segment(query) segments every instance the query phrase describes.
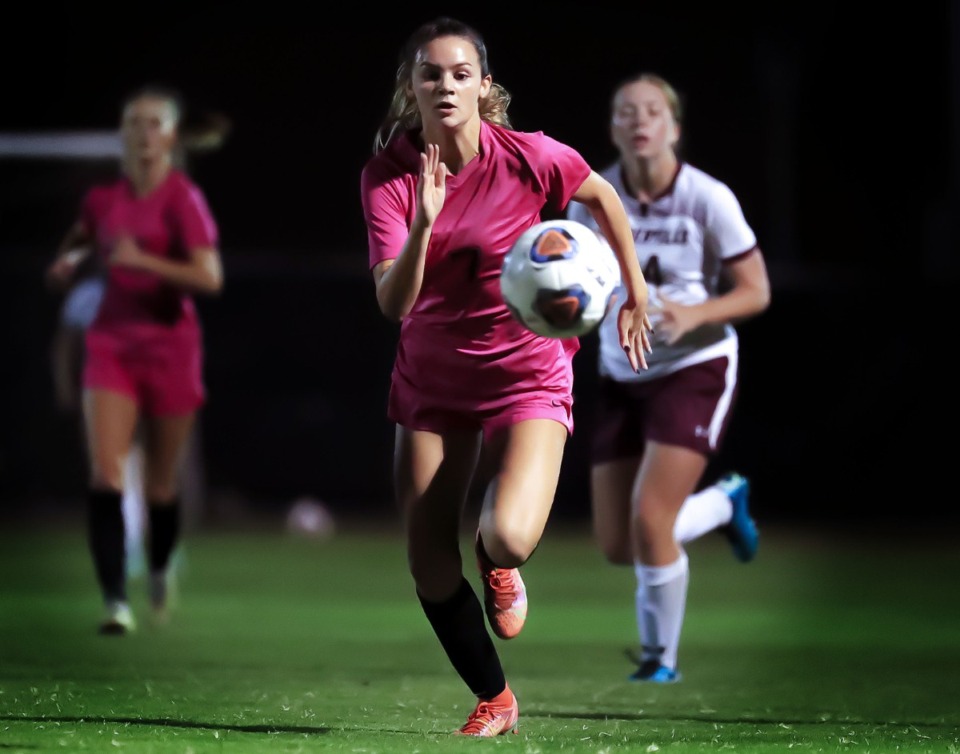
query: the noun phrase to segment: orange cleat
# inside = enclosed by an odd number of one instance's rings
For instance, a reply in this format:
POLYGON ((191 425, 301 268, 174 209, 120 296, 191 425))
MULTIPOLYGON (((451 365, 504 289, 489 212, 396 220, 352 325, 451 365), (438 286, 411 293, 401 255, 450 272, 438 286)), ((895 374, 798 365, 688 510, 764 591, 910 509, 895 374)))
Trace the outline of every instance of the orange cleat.
POLYGON ((528 609, 525 585, 517 568, 509 569, 498 568, 483 556, 478 537, 477 560, 483 583, 484 601, 486 614, 492 630, 501 639, 512 639, 520 633, 524 625, 528 609))
POLYGON ((524 625, 527 613, 527 600, 525 586, 518 569, 494 569, 482 571, 486 614, 493 632, 501 639, 512 639, 520 633, 524 625))
POLYGON ((465 735, 479 737, 493 737, 510 732, 517 734, 518 728, 519 709, 517 699, 508 688, 493 700, 479 702, 464 726, 457 731, 457 735, 465 735), (506 696, 506 701, 500 700, 506 696))

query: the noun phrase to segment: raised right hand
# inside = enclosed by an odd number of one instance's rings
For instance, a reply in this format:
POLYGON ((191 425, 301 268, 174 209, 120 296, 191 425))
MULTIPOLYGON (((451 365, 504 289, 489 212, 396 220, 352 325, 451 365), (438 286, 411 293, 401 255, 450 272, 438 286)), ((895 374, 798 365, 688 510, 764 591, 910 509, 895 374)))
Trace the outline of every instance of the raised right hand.
POLYGON ((427 144, 425 153, 421 153, 421 164, 417 190, 417 199, 418 209, 426 226, 432 226, 443 206, 445 199, 445 182, 447 174, 447 166, 440 161, 440 150, 437 144, 427 144))

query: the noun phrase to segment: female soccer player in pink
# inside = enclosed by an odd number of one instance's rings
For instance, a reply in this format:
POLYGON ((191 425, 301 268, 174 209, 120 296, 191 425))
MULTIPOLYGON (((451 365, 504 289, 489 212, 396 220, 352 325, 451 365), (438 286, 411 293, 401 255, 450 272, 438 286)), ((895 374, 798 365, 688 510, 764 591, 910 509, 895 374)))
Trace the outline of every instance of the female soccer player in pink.
POLYGON ((99 628, 105 634, 124 634, 136 625, 126 594, 123 514, 121 507, 124 463, 141 422, 145 454, 144 492, 148 507, 148 548, 151 604, 158 618, 164 617, 167 605, 167 569, 180 529, 179 490, 181 462, 198 412, 206 397, 202 377, 202 332, 191 295, 219 293, 223 282, 217 227, 204 195, 182 169, 182 145, 177 137, 182 110, 178 95, 162 88, 146 87, 123 102, 120 129, 123 143, 122 178, 90 189, 84 197, 78 219, 67 232, 46 275, 52 283, 66 286, 83 257, 97 253, 108 268, 107 286, 96 317, 87 330, 83 404, 89 454, 88 529, 89 543, 107 613, 99 628))
POLYGON ((492 80, 485 43, 477 31, 454 19, 440 18, 415 30, 402 50, 392 103, 361 179, 362 204, 368 229, 369 258, 381 312, 401 325, 387 414, 396 423, 395 486, 406 529, 409 566, 421 606, 455 670, 479 700, 459 734, 490 737, 517 728, 518 706, 484 622, 484 610, 464 573, 459 543, 461 516, 481 453, 493 463, 475 539, 476 558, 482 576, 486 613, 494 634, 505 640, 518 635, 527 613, 526 593, 518 568, 532 555, 541 537, 554 499, 565 441, 572 430, 572 358, 580 343, 534 336, 510 316, 498 289, 503 258, 519 234, 540 220, 544 208, 562 210, 572 198, 587 205, 611 242, 622 267, 624 294, 617 324, 623 362, 631 370, 645 369, 648 341, 647 292, 623 206, 614 188, 591 169, 577 152, 543 134, 512 131, 507 115, 508 92, 492 80))
MULTIPOLYGON (((621 197, 628 214, 637 252, 650 288, 650 310, 656 334, 648 369, 641 373, 624 368, 618 357, 618 331, 605 321, 600 327, 600 399, 594 437, 591 481, 594 529, 602 551, 612 563, 634 565, 637 574, 636 617, 642 649, 632 680, 666 683, 678 681, 677 654, 686 601, 690 565, 682 544, 717 528, 724 532, 741 562, 754 558, 759 536, 748 509, 748 480, 735 472, 694 494, 709 461, 720 449, 737 393, 738 339, 732 324, 763 312, 770 303, 770 287, 763 257, 737 199, 726 185, 678 158, 675 148, 680 136, 680 99, 670 84, 658 76, 643 73, 618 85, 613 96, 611 134, 620 158, 602 172, 621 197)), ((586 206, 570 203, 567 216, 601 230, 586 206)))

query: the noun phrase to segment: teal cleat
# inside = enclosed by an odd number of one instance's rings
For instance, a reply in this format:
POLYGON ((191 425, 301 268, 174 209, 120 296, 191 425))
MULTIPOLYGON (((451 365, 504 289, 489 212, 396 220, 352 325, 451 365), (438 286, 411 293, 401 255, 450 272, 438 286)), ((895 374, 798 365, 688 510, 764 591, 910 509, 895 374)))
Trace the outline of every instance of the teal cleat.
POLYGON ((661 664, 656 660, 651 660, 643 662, 634 673, 629 676, 628 680, 638 682, 649 682, 661 684, 672 684, 680 681, 682 677, 678 671, 667 667, 661 664))
POLYGON ((649 682, 661 684, 670 684, 678 682, 682 679, 682 675, 676 669, 672 669, 662 664, 656 659, 641 660, 639 656, 629 649, 624 651, 629 659, 637 665, 637 670, 628 677, 628 681, 639 682, 649 682))
POLYGON ((731 520, 722 530, 729 542, 737 559, 745 563, 751 561, 756 555, 758 548, 759 533, 755 522, 749 512, 749 500, 750 484, 748 479, 736 472, 725 475, 716 484, 731 500, 733 510, 731 520))

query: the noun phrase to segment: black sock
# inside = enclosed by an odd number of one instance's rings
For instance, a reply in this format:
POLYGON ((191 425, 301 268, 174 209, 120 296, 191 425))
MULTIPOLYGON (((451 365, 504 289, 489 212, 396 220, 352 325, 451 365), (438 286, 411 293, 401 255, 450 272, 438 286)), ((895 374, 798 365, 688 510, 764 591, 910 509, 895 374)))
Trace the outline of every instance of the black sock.
POLYGON ((478 698, 488 700, 502 692, 506 686, 505 676, 495 646, 487 631, 483 609, 469 582, 464 578, 457 592, 444 602, 438 603, 429 602, 420 597, 422 607, 455 670, 478 698))
POLYGON ((158 504, 152 501, 148 503, 149 527, 149 556, 150 568, 152 572, 161 572, 166 570, 173 550, 178 540, 180 528, 180 508, 179 499, 174 499, 171 503, 158 504))
POLYGON ((89 489, 88 494, 88 542, 93 559, 99 584, 105 600, 126 600, 125 568, 125 535, 122 508, 122 493, 111 490, 99 490, 89 489))

